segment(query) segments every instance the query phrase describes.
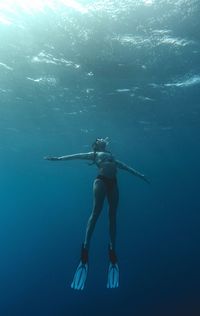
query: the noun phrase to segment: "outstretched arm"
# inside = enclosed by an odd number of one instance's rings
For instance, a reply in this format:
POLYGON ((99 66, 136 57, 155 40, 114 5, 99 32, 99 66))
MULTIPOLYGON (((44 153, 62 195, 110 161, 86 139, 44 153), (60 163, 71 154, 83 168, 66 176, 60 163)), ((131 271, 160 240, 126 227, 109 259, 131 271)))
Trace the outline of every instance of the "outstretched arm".
POLYGON ((139 172, 131 167, 118 160, 116 160, 117 166, 119 168, 125 170, 138 177, 142 179, 148 183, 150 183, 149 179, 143 174, 139 172))
POLYGON ((43 158, 46 160, 56 161, 60 160, 58 161, 71 160, 78 159, 89 160, 93 160, 94 158, 94 152, 90 152, 86 153, 81 153, 69 155, 57 157, 50 157, 48 156, 43 158))

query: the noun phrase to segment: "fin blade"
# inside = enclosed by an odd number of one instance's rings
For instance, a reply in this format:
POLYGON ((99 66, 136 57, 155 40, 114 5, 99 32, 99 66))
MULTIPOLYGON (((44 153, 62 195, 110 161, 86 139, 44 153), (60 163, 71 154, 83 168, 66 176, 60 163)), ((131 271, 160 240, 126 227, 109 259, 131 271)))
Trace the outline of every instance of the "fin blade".
POLYGON ((87 277, 88 269, 88 265, 86 262, 85 264, 81 262, 80 262, 76 270, 73 280, 71 284, 71 288, 77 290, 83 290, 84 288, 87 277))
POLYGON ((115 288, 119 287, 119 268, 117 263, 114 264, 110 263, 109 266, 108 275, 107 288, 115 288))

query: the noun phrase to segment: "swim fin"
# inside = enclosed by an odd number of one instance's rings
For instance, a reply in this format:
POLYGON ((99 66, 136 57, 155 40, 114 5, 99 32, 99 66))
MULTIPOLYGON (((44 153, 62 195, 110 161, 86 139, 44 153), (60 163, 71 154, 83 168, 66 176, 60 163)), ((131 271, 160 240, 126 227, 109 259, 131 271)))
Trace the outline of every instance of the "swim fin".
POLYGON ((118 288, 119 286, 119 267, 117 262, 117 258, 115 253, 114 250, 109 247, 109 257, 110 261, 109 266, 108 273, 107 288, 118 288))
POLYGON ((71 284, 71 288, 77 290, 83 290, 84 288, 87 277, 88 269, 88 251, 85 247, 84 249, 84 245, 82 245, 81 254, 81 259, 79 264, 76 270, 73 280, 71 284))
POLYGON ((80 262, 75 273, 71 286, 72 289, 79 290, 83 290, 84 288, 87 277, 88 267, 88 263, 84 264, 81 262, 80 262))

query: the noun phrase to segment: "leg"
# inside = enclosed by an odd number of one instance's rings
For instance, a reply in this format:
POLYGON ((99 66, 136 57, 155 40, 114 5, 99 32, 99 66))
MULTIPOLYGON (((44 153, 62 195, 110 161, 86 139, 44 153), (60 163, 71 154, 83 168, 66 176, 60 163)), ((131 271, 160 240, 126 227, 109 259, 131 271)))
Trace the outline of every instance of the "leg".
POLYGON ((119 193, 117 184, 109 191, 107 196, 109 205, 109 225, 110 243, 110 248, 114 250, 112 251, 115 251, 116 235, 116 219, 117 209, 119 198, 119 193))
POLYGON ((104 200, 105 199, 106 191, 105 185, 102 180, 98 179, 95 179, 93 187, 94 201, 92 213, 88 221, 85 238, 84 245, 85 248, 88 249, 90 244, 91 237, 95 227, 95 225, 102 209, 104 200))
POLYGON ((109 210, 109 228, 110 236, 109 255, 109 259, 110 263, 109 264, 108 275, 107 284, 107 288, 118 288, 119 286, 119 270, 118 261, 115 250, 116 234, 116 215, 119 197, 118 188, 116 183, 112 189, 108 191, 107 198, 108 196, 109 210))

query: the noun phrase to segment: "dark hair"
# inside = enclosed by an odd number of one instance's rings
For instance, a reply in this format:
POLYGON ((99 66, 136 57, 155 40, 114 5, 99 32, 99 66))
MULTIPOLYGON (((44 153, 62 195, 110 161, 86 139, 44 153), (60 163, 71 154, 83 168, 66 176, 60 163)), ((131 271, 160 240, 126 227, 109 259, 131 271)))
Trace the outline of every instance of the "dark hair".
POLYGON ((93 142, 91 147, 92 147, 94 154, 93 162, 88 164, 91 165, 95 164, 96 157, 96 153, 98 150, 98 145, 97 144, 98 140, 101 140, 101 138, 95 138, 97 139, 93 142))
POLYGON ((97 149, 96 142, 96 140, 92 145, 93 153, 94 151, 93 161, 90 163, 87 164, 91 165, 95 164, 96 156, 97 149))
POLYGON ((99 147, 97 144, 97 143, 99 140, 102 144, 104 142, 106 148, 106 143, 104 139, 100 138, 96 138, 95 142, 93 142, 92 147, 92 148, 94 151, 98 151, 98 147, 99 147))
POLYGON ((98 147, 97 143, 98 137, 95 141, 94 143, 93 141, 92 148, 95 153, 96 152, 98 147))

